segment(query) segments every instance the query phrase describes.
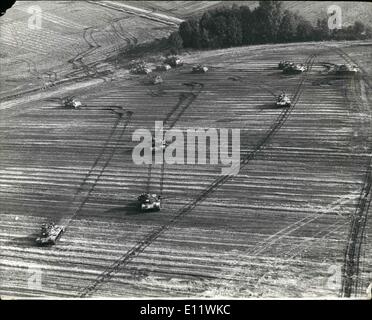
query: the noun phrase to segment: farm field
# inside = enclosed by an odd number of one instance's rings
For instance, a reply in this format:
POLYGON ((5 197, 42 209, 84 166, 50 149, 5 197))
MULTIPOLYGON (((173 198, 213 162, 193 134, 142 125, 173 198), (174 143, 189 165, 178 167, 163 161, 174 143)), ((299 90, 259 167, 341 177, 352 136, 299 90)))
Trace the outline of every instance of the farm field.
MULTIPOLYGON (((92 14, 103 12, 113 19, 121 19, 123 12, 87 3, 67 5, 77 16, 71 29, 72 44, 60 37, 56 46, 41 44, 46 51, 45 56, 29 51, 30 45, 19 46, 3 43, 9 64, 1 65, 1 96, 5 97, 0 106, 0 294, 2 298, 37 297, 85 298, 96 297, 158 297, 311 298, 364 297, 372 276, 371 222, 370 218, 372 154, 371 143, 371 42, 340 42, 253 46, 183 54, 184 66, 161 74, 164 81, 161 85, 149 85, 146 76, 130 75, 118 66, 100 74, 96 66, 119 47, 117 41, 100 38, 97 50, 80 59, 82 52, 90 48, 81 37, 85 29, 93 26, 103 31, 103 21, 78 14, 87 6, 92 14), (134 130, 146 128, 153 131, 155 121, 163 121, 165 129, 212 128, 240 129, 241 169, 236 176, 221 176, 221 165, 135 165, 132 158, 134 130), (52 221, 66 226, 66 232, 54 247, 36 247, 35 243, 41 224, 52 221), (158 193, 164 198, 162 211, 141 213, 136 206, 136 197, 143 192, 158 193), (363 72, 355 77, 338 77, 328 74, 324 66, 325 62, 357 64, 363 72), (284 59, 305 63, 309 69, 301 75, 283 75, 277 68, 278 62, 284 59), (22 93, 49 82, 42 75, 56 71, 59 79, 68 81, 36 91, 31 102, 22 93), (80 110, 61 108, 60 99, 68 94, 76 95, 85 105, 80 110), (281 91, 287 92, 295 103, 289 108, 276 108, 273 101, 281 91), (28 63, 16 63, 17 58, 35 62, 36 73, 26 72, 25 78, 16 80, 28 63), (191 68, 196 62, 208 66, 209 70, 206 74, 191 74, 191 68), (30 277, 40 270, 41 287, 30 286, 30 277), (83 63, 75 68, 67 61, 73 57, 83 63), (76 39, 81 39, 81 47, 71 54, 76 39), (83 85, 91 81, 100 81, 92 85, 83 85), (33 79, 29 88, 27 79, 33 79)), ((131 32, 139 43, 156 30, 165 35, 172 27, 157 29, 160 22, 130 14, 146 31, 140 33, 139 25, 132 25, 133 31, 123 33, 123 49, 131 32)), ((22 3, 13 9, 20 20, 25 19, 22 3)), ((0 26, 6 30, 14 22, 5 20, 0 26)), ((58 14, 58 8, 53 10, 53 20, 58 14)))
POLYGON ((116 55, 120 52, 125 51, 128 46, 134 45, 157 38, 161 38, 167 35, 176 28, 176 24, 161 20, 155 20, 151 17, 140 16, 122 11, 120 7, 116 6, 108 7, 84 1, 19 1, 0 19, 1 50, 0 71, 0 99, 11 99, 25 93, 33 93, 52 88, 61 83, 74 83, 93 78, 108 81, 117 77, 117 63, 107 63, 107 59, 116 55), (36 5, 42 12, 41 29, 35 29, 28 27, 28 23, 34 23, 28 10, 36 5))
MULTIPOLYGON (((326 16, 328 6, 332 5, 336 5, 340 7, 342 11, 343 23, 346 25, 352 24, 355 20, 359 20, 368 24, 372 23, 370 18, 372 14, 372 3, 353 1, 283 1, 283 8, 295 12, 297 12, 304 16, 310 21, 315 23, 319 17, 326 16)), ((127 4, 153 11, 155 13, 164 13, 184 19, 196 15, 202 15, 205 11, 225 6, 231 6, 235 4, 239 6, 244 5, 249 6, 251 10, 258 6, 258 1, 162 1, 158 2, 154 1, 125 1, 127 4)))

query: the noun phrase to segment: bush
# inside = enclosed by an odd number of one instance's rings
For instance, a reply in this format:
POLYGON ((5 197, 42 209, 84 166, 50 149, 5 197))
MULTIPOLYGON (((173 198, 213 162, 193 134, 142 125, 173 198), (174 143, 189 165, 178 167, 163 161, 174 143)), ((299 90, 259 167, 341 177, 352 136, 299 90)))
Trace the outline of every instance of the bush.
POLYGON ((168 39, 168 42, 173 51, 177 52, 182 48, 193 48, 197 49, 206 48, 221 48, 244 45, 270 43, 294 42, 299 41, 317 41, 333 39, 340 40, 351 40, 372 38, 372 29, 358 21, 352 26, 338 30, 329 30, 328 25, 328 17, 319 18, 315 26, 298 14, 282 9, 282 5, 280 1, 260 1, 259 6, 252 11, 246 6, 239 6, 234 5, 230 8, 225 7, 207 11, 203 14, 201 18, 192 18, 181 23, 179 27, 179 31, 171 34, 168 39))
POLYGON ((168 39, 168 44, 170 48, 171 51, 177 53, 183 46, 183 41, 178 31, 176 31, 171 34, 168 39))

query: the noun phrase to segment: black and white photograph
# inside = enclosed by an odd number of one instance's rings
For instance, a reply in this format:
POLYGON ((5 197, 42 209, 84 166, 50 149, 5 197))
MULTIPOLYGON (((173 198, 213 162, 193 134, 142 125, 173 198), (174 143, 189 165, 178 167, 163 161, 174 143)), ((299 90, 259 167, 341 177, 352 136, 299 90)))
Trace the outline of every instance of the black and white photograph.
POLYGON ((372 300, 372 90, 372 3, 344 1, 48 1, 13 1, 1 9, 0 24, 0 300, 40 300, 145 299, 132 319, 164 319, 184 315, 229 315, 232 311, 229 300, 372 300), (186 304, 181 309, 151 305, 151 299, 197 299, 204 304, 186 304), (214 299, 223 299, 226 304, 213 304, 214 299))

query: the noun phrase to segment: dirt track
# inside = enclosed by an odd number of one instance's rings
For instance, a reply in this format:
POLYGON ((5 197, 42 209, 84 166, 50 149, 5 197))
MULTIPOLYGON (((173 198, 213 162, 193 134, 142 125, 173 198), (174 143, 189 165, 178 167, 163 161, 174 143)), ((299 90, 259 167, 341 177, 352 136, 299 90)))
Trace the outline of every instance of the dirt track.
POLYGON ((82 88, 73 92, 88 105, 80 110, 62 109, 58 103, 59 95, 0 111, 0 207, 0 295, 7 296, 97 297, 102 296, 147 297, 217 297, 313 297, 362 296, 371 279, 372 253, 368 239, 371 235, 370 221, 367 217, 371 197, 370 186, 371 132, 370 90, 371 44, 330 44, 326 43, 268 46, 222 50, 185 56, 185 67, 164 74, 164 85, 147 86, 140 75, 116 81, 105 82, 94 88, 82 88), (138 128, 153 128, 155 120, 167 120, 168 127, 241 128, 241 162, 239 175, 224 179, 219 165, 170 165, 136 166, 132 160, 132 132, 138 128), (41 224, 52 219, 67 225, 67 231, 57 246, 46 248, 35 247, 33 242, 41 224), (340 63, 351 58, 363 68, 363 74, 355 78, 337 78, 325 74, 322 62, 340 63), (138 213, 134 205, 137 195, 146 190, 164 194, 164 209, 156 213, 138 213), (284 76, 275 67, 283 58, 312 63, 312 70, 302 76, 284 76), (297 101, 292 109, 277 109, 272 106, 273 95, 287 91, 297 101), (28 288, 29 266, 39 267, 42 271, 42 287, 40 291, 28 288), (189 70, 196 61, 212 67, 206 75, 192 75, 189 70), (196 89, 190 86, 192 82, 201 83, 196 89))
POLYGON ((175 29, 174 25, 165 27, 163 22, 124 12, 83 1, 67 2, 31 2, 19 1, 0 21, 1 47, 2 58, 0 63, 1 73, 0 80, 1 86, 0 95, 1 99, 15 99, 22 93, 53 89, 57 84, 85 80, 89 78, 100 78, 104 81, 111 81, 115 76, 118 66, 114 64, 107 64, 106 59, 126 50, 128 46, 136 44, 165 36, 175 29), (28 23, 31 16, 28 12, 28 8, 37 5, 42 11, 42 20, 41 29, 33 29, 28 27, 28 23))

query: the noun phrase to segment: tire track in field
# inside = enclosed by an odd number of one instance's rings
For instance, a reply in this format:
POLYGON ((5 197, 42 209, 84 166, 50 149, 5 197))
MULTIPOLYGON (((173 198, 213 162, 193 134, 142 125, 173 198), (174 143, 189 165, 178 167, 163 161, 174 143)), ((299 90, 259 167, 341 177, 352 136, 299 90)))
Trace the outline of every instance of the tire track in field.
MULTIPOLYGON (((357 206, 354 213, 351 217, 350 226, 347 242, 344 254, 344 261, 342 271, 342 279, 341 296, 346 297, 350 297, 358 294, 358 289, 363 291, 363 287, 360 283, 360 264, 361 264, 360 260, 363 242, 365 242, 365 229, 372 197, 372 164, 371 141, 367 138, 368 147, 370 155, 363 181, 357 206)), ((339 48, 333 48, 347 63, 358 66, 362 73, 359 82, 362 88, 364 83, 370 88, 370 85, 366 76, 366 72, 345 52, 339 48)), ((366 94, 365 97, 359 97, 359 104, 363 106, 368 103, 368 97, 366 94)), ((369 130, 366 137, 370 137, 372 130, 370 121, 369 130)), ((367 107, 371 116, 371 110, 368 104, 367 107)), ((354 97, 358 97, 357 93, 354 97)), ((355 92, 355 87, 353 88, 355 92)))
MULTIPOLYGON (((341 197, 331 203, 323 210, 302 219, 290 225, 283 228, 274 234, 265 239, 264 241, 257 244, 245 254, 249 254, 251 258, 257 257, 259 256, 279 241, 308 224, 328 214, 333 211, 338 210, 344 205, 359 197, 357 193, 352 193, 341 197)), ((290 262, 311 246, 311 242, 307 245, 308 240, 304 240, 300 244, 288 251, 285 248, 280 251, 274 251, 276 252, 275 256, 271 256, 269 257, 279 258, 285 255, 290 257, 280 261, 281 263, 290 262)), ((345 216, 342 215, 343 219, 341 222, 337 221, 325 230, 321 230, 312 235, 312 237, 320 236, 323 232, 327 232, 319 239, 324 239, 329 235, 344 227, 347 223, 345 216)), ((219 292, 225 292, 231 286, 233 281, 232 276, 233 276, 237 279, 244 279, 246 271, 241 268, 230 276, 231 279, 222 285, 216 290, 219 292)), ((230 266, 233 267, 238 264, 238 261, 230 266)), ((260 279, 264 277, 266 273, 260 277, 260 279)))
MULTIPOLYGON (((185 97, 184 101, 187 101, 186 103, 180 110, 176 115, 175 119, 171 120, 171 115, 168 114, 168 115, 163 124, 164 125, 168 123, 170 120, 170 124, 166 126, 166 130, 171 130, 175 125, 188 108, 197 98, 202 91, 204 87, 204 84, 197 82, 188 82, 182 84, 191 87, 191 92, 190 92, 188 97, 185 97), (193 91, 196 90, 196 92, 193 91)), ((164 183, 165 163, 164 158, 161 166, 160 179, 160 194, 162 197, 163 193, 164 183)), ((178 110, 176 108, 174 111, 178 110)), ((172 116, 174 113, 173 111, 172 116)))
MULTIPOLYGON (((88 65, 83 62, 83 59, 99 48, 101 47, 95 40, 93 37, 93 33, 96 31, 93 27, 89 27, 85 29, 84 28, 83 37, 84 41, 88 44, 89 48, 86 50, 79 53, 71 59, 67 61, 72 64, 74 70, 75 69, 75 73, 80 71, 85 72, 86 76, 91 77, 95 76, 97 73, 96 67, 95 69, 94 66, 88 65)), ((74 72, 69 75, 71 76, 74 72)))
POLYGON ((124 18, 119 18, 112 20, 111 25, 111 27, 113 31, 115 36, 116 36, 120 39, 125 41, 127 45, 127 46, 136 45, 138 42, 138 38, 133 35, 133 34, 129 32, 124 30, 122 24, 121 26, 121 21, 124 20, 130 19, 130 17, 126 17, 124 18), (129 38, 125 35, 129 35, 130 36, 129 38))
POLYGON ((76 192, 76 194, 80 192, 80 191, 83 187, 89 177, 95 169, 95 168, 98 164, 98 163, 105 153, 108 148, 108 146, 112 139, 117 127, 121 120, 121 117, 117 117, 108 137, 101 150, 101 151, 98 156, 95 160, 92 166, 86 174, 83 180, 79 186, 76 192))
MULTIPOLYGON (((358 282, 360 254, 363 241, 365 242, 365 237, 363 237, 364 229, 359 236, 359 240, 354 240, 358 237, 356 233, 359 228, 356 224, 356 221, 363 224, 364 228, 367 220, 360 214, 356 213, 352 216, 357 218, 353 219, 352 226, 349 232, 349 236, 347 253, 345 253, 345 261, 349 262, 348 268, 344 266, 344 270, 348 270, 348 274, 343 276, 343 280, 342 291, 347 290, 343 287, 352 286, 351 282, 354 281, 355 292, 358 292, 359 280, 358 282), (356 251, 356 256, 353 260, 350 256, 354 254, 356 251), (354 251, 355 242, 357 244, 358 248, 354 251), (349 256, 346 256, 348 252, 349 256)), ((352 197, 359 200, 356 211, 361 210, 361 211, 365 210, 367 214, 371 200, 371 195, 366 200, 366 196, 370 195, 371 185, 370 181, 371 179, 371 161, 370 159, 366 174, 363 187, 361 192, 352 197)), ((294 224, 293 223, 294 231, 320 217, 318 216, 311 218, 312 217, 305 218, 294 224), (304 223, 298 226, 296 225, 304 219, 304 223)), ((355 85, 355 76, 351 80, 352 85, 351 90, 358 104, 363 106, 365 103, 356 92, 357 92, 355 85)), ((358 65, 349 56, 345 57, 345 53, 341 51, 340 56, 344 57, 345 61, 352 65, 358 65)), ((266 246, 257 250, 254 254, 256 256, 271 246, 266 245, 266 246)), ((283 233, 280 238, 287 236, 292 231, 286 232, 285 228, 278 233, 283 233)), ((331 233, 336 229, 344 227, 347 223, 345 222, 328 232, 331 233)), ((343 199, 339 204, 335 203, 338 207, 346 202, 343 199)), ((351 290, 347 293, 342 295, 350 297, 351 295, 351 290)), ((298 251, 289 258, 292 259, 298 255, 298 251)), ((360 293, 363 294, 364 290, 362 286, 360 286, 360 293)), ((305 250, 308 246, 302 249, 300 244, 297 249, 305 250)), ((369 131, 366 136, 370 137, 370 129, 369 131)), ((297 250, 296 249, 292 249, 291 253, 297 250)), ((333 226, 337 225, 336 222, 333 226)), ((337 49, 337 51, 342 49, 337 49)), ((319 231, 316 235, 320 233, 319 231)))
POLYGON ((56 82, 58 80, 57 73, 54 71, 50 71, 40 72, 37 70, 36 63, 29 59, 24 58, 22 59, 18 59, 14 61, 17 62, 24 63, 27 65, 28 73, 29 73, 34 77, 43 82, 43 87, 40 89, 45 89, 49 87, 54 86, 56 82))
MULTIPOLYGON (((294 259, 298 257, 304 252, 312 246, 312 241, 305 240, 297 246, 291 250, 285 252, 287 255, 285 259, 280 260, 280 264, 290 263, 294 261, 294 259)), ((325 230, 321 230, 315 233, 313 236, 322 236, 316 239, 319 241, 324 240, 329 238, 332 234, 338 231, 345 226, 348 222, 345 222, 340 225, 338 221, 328 227, 329 231, 322 235, 325 230)), ((274 266, 270 267, 270 271, 265 272, 262 276, 260 276, 255 286, 256 290, 260 286, 263 281, 272 283, 273 279, 267 279, 271 274, 275 274, 275 268, 278 263, 276 261, 274 266)), ((278 254, 274 257, 278 258, 279 256, 278 254)), ((327 271, 331 271, 329 268, 327 271)), ((332 284, 333 286, 337 284, 332 284)))
POLYGON ((110 70, 106 70, 98 71, 97 67, 102 61, 97 61, 89 63, 84 62, 84 59, 96 52, 99 49, 103 47, 94 39, 93 34, 99 30, 92 28, 94 27, 89 27, 84 30, 83 35, 83 39, 89 47, 87 50, 80 52, 70 59, 68 61, 72 66, 74 70, 66 75, 67 79, 77 75, 82 72, 86 77, 91 78, 97 78, 101 79, 105 82, 107 81, 105 77, 113 72, 110 70))
MULTIPOLYGON (((212 192, 231 178, 231 175, 223 175, 215 180, 212 184, 203 191, 193 200, 178 211, 172 219, 167 223, 157 228, 132 247, 131 249, 102 272, 90 286, 84 288, 78 293, 79 297, 85 297, 90 296, 97 290, 99 285, 105 281, 109 280, 118 270, 129 263, 132 259, 140 254, 158 238, 163 233, 169 229, 182 217, 191 211, 212 192)), ((311 70, 315 60, 316 55, 314 54, 308 57, 305 63, 308 67, 307 73, 303 74, 296 88, 292 99, 292 103, 290 107, 284 108, 275 121, 268 130, 264 137, 259 142, 253 150, 247 154, 241 159, 239 167, 244 167, 255 157, 257 153, 263 149, 266 144, 276 133, 283 125, 298 102, 301 96, 304 82, 307 78, 309 73, 311 70)))
MULTIPOLYGON (((202 83, 194 82, 187 82, 182 84, 191 88, 191 91, 186 93, 181 93, 176 104, 169 113, 168 113, 163 121, 163 126, 164 130, 168 130, 172 129, 180 118, 194 101, 195 101, 201 92, 204 86, 202 83), (175 114, 175 116, 172 120, 172 118, 175 114), (196 90, 196 92, 193 91, 196 90)), ((164 158, 160 170, 160 189, 159 194, 161 197, 163 193, 164 177, 165 167, 164 158)), ((152 165, 150 164, 149 166, 147 184, 147 189, 149 193, 150 191, 151 175, 152 165)), ((163 150, 160 151, 165 155, 164 154, 163 150)))
POLYGON ((162 23, 167 25, 170 26, 178 27, 178 24, 182 22, 183 20, 174 17, 166 16, 167 15, 163 14, 160 16, 156 14, 155 15, 151 12, 147 10, 127 5, 122 6, 120 5, 116 5, 112 3, 108 2, 87 1, 87 2, 95 5, 99 5, 114 10, 137 16, 141 18, 143 18, 162 23), (178 22, 173 22, 176 20, 178 22))
POLYGON ((109 164, 121 142, 121 140, 131 120, 133 113, 130 111, 126 111, 126 120, 120 130, 117 130, 118 126, 122 119, 122 115, 119 115, 117 119, 114 124, 109 136, 104 145, 101 152, 84 178, 78 189, 75 194, 72 201, 72 207, 77 206, 72 215, 64 225, 68 226, 76 216, 80 213, 103 174, 106 168, 109 164), (117 135, 114 145, 109 149, 108 145, 112 140, 115 135, 117 135), (105 159, 106 150, 108 152, 105 159), (90 178, 92 180, 89 182, 90 178))

